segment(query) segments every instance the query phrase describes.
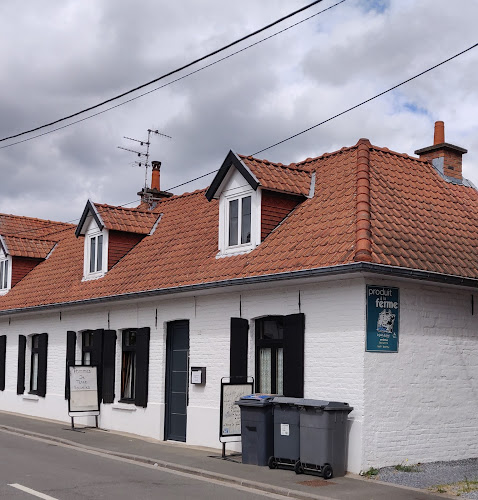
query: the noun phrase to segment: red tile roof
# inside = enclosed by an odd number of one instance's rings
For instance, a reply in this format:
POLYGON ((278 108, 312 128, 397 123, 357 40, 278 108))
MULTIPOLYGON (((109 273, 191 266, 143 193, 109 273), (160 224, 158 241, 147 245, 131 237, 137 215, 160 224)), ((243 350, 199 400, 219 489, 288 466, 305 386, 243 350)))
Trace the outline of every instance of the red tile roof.
POLYGON ((4 240, 7 246, 9 255, 19 257, 24 257, 41 259, 45 259, 55 245, 55 241, 51 241, 35 239, 22 238, 11 236, 5 236, 4 240))
POLYGON ((95 206, 99 215, 103 221, 107 229, 140 234, 149 234, 159 216, 158 214, 150 211, 134 208, 127 208, 95 203, 95 206))
POLYGON ((261 160, 251 157, 242 156, 239 156, 255 176, 260 183, 261 187, 265 189, 306 196, 309 194, 311 185, 311 171, 298 168, 294 165, 287 166, 280 163, 273 163, 266 160, 261 160))
MULTIPOLYGON (((101 279, 83 282, 83 238, 74 238, 74 227, 60 233, 61 239, 49 259, 41 263, 4 296, 0 297, 0 310, 4 310, 75 301, 190 285, 351 264, 359 261, 478 279, 478 192, 473 188, 446 182, 428 162, 371 145, 368 141, 362 140, 355 146, 289 166, 287 171, 298 170, 316 174, 314 197, 306 199, 255 249, 247 254, 217 258, 218 200, 207 201, 204 190, 162 200, 151 213, 151 218, 162 215, 156 231, 139 243, 101 279)), ((247 163, 260 170, 263 161, 247 158, 247 163)), ((116 217, 131 210, 114 210, 107 210, 116 217)))

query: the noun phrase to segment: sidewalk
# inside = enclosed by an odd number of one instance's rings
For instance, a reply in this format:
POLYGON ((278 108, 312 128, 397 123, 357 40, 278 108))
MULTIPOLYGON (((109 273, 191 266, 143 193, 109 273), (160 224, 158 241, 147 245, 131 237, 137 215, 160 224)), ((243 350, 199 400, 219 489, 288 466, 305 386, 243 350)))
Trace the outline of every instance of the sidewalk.
POLYGON ((260 490, 299 499, 376 500, 382 499, 393 500, 433 500, 444 499, 443 495, 430 494, 425 491, 400 487, 353 475, 349 475, 325 481, 320 477, 309 475, 297 475, 292 471, 280 469, 272 470, 268 468, 242 464, 239 457, 230 457, 236 461, 220 459, 220 450, 192 447, 180 444, 165 442, 107 431, 87 428, 82 433, 69 430, 69 424, 27 417, 0 411, 0 430, 49 440, 70 446, 103 453, 157 466, 161 468, 180 471, 233 484, 238 484, 260 490))

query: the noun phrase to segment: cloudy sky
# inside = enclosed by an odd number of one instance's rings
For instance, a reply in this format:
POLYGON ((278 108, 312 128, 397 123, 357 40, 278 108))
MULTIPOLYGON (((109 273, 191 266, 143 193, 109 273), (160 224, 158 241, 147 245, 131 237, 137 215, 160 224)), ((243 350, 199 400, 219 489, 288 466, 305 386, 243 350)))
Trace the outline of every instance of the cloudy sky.
MULTIPOLYGON (((67 221, 78 220, 87 200, 117 205, 135 201, 145 181, 145 170, 133 165, 136 157, 116 146, 138 149, 139 145, 122 137, 146 139, 149 127, 173 138, 153 137, 150 159, 162 161, 161 189, 167 189, 218 168, 230 149, 242 154, 252 154, 320 122, 383 91, 477 43, 478 2, 467 0, 346 0, 340 4, 272 38, 175 83, 169 83, 181 73, 137 92, 130 97, 170 84, 122 106, 49 134, 13 145, 36 134, 0 142, 0 212, 67 221)), ((84 109, 154 79, 239 38, 307 4, 307 0, 243 0, 239 2, 183 0, 175 2, 160 0, 25 0, 2 0, 0 7, 0 138, 14 135, 84 109)), ((464 175, 478 185, 478 48, 378 99, 257 156, 286 164, 355 144, 363 136, 374 144, 409 154, 433 143, 433 122, 445 120, 446 141, 469 149, 464 158, 464 175)), ((192 71, 336 4, 338 0, 324 1, 271 29, 188 70, 192 71)), ((177 194, 208 186, 211 176, 172 191, 177 194)))

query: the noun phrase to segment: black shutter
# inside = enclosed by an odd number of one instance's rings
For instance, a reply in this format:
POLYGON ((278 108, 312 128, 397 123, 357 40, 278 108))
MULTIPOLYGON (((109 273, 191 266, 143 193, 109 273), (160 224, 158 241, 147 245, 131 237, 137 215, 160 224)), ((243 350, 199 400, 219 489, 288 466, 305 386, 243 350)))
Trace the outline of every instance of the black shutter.
POLYGON ((230 331, 230 378, 239 382, 240 380, 247 379, 248 344, 248 336, 249 324, 246 319, 238 318, 231 318, 230 331))
POLYGON ((66 365, 65 388, 65 399, 69 399, 69 389, 70 391, 69 382, 69 366, 75 364, 76 344, 76 332, 72 331, 67 331, 67 336, 66 359, 66 365))
POLYGON ((135 393, 135 405, 137 406, 146 407, 148 398, 148 384, 149 360, 150 328, 147 327, 138 329, 136 335, 136 370, 135 393))
POLYGON ((98 329, 93 331, 92 344, 91 361, 91 365, 92 365, 97 367, 97 380, 98 398, 101 403, 102 397, 102 369, 103 347, 103 337, 104 329, 98 329))
POLYGON ((47 361, 48 339, 48 333, 43 333, 39 335, 38 364, 38 374, 37 395, 40 396, 45 397, 46 393, 47 361))
POLYGON ((6 335, 2 335, 4 336, 0 336, 0 390, 3 391, 5 390, 5 372, 6 350, 6 335))
POLYGON ((102 391, 103 403, 113 403, 115 396, 115 370, 116 332, 113 330, 105 330, 103 334, 103 352, 102 375, 102 391))
POLYGON ((304 340, 305 318, 303 313, 284 316, 283 362, 283 392, 285 397, 295 397, 302 398, 304 395, 304 340))
POLYGON ((18 352, 18 359, 17 382, 17 394, 23 394, 25 390, 25 363, 26 341, 26 337, 22 335, 19 335, 18 352))

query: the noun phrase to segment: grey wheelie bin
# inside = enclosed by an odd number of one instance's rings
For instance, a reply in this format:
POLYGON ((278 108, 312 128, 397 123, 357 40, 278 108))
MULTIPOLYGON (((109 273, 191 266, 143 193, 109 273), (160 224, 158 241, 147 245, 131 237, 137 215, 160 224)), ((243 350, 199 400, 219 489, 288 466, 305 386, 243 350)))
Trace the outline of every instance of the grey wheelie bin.
POLYGON ((295 473, 309 472, 321 474, 326 480, 336 476, 344 476, 346 467, 347 429, 348 414, 353 410, 347 403, 305 399, 300 404, 300 459, 295 466, 295 473))
POLYGON ((242 397, 235 403, 239 405, 241 412, 241 429, 242 451, 242 463, 247 464, 259 465, 263 466, 268 464, 269 457, 274 454, 273 447, 273 413, 272 400, 274 396, 259 394, 254 394, 242 397))
POLYGON ((280 397, 275 397, 272 401, 273 405, 274 435, 274 454, 269 457, 268 464, 271 469, 279 467, 293 469, 300 456, 300 417, 298 404, 304 400, 300 398, 280 397))

